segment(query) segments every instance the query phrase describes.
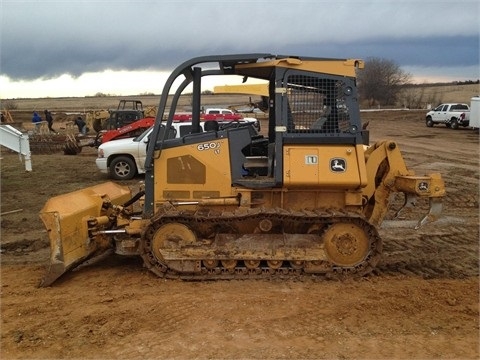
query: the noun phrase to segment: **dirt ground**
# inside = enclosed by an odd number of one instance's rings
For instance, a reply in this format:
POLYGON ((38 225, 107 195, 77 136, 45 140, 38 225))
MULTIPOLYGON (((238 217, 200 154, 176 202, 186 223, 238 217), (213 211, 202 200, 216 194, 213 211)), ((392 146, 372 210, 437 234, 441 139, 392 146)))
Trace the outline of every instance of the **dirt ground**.
MULTIPOLYGON (((379 231, 384 241, 383 259, 374 273, 359 280, 331 281, 315 278, 203 282, 189 282, 159 279, 143 267, 140 259, 112 256, 103 262, 67 274, 50 288, 36 288, 45 272, 49 257, 48 238, 38 215, 47 198, 108 180, 95 169, 95 149, 85 148, 79 156, 66 156, 61 153, 32 155, 33 172, 27 173, 17 154, 1 150, 1 359, 167 359, 479 359, 479 134, 470 129, 451 130, 444 127, 425 128, 423 111, 383 111, 362 114, 364 121, 369 121, 371 142, 382 139, 392 139, 398 142, 409 167, 419 173, 441 172, 447 188, 442 219, 414 231, 415 222, 428 210, 428 204, 422 202, 402 219, 385 221, 379 231)), ((392 206, 397 209, 401 203, 401 197, 394 197, 392 206)), ((141 177, 127 183, 135 187, 141 177)))

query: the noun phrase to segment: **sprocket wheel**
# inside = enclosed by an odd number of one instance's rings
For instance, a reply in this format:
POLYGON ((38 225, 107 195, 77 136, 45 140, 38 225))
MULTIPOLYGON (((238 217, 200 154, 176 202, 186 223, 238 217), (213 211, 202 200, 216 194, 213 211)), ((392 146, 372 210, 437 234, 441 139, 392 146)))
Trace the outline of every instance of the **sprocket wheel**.
POLYGON ((326 253, 330 261, 335 265, 345 267, 353 267, 359 264, 368 256, 370 249, 370 242, 368 234, 364 230, 363 228, 353 223, 335 223, 328 228, 324 234, 324 244, 326 253))

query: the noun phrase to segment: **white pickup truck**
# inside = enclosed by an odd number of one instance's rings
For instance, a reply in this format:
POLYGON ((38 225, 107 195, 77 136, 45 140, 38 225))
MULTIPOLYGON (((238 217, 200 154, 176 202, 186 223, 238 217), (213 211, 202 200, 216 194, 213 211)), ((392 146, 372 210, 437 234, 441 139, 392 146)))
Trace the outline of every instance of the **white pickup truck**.
POLYGON ((445 124, 447 128, 458 129, 460 126, 465 127, 469 126, 470 114, 470 109, 467 104, 457 103, 445 103, 438 106, 434 109, 430 111, 426 115, 426 127, 432 127, 436 124, 445 124))

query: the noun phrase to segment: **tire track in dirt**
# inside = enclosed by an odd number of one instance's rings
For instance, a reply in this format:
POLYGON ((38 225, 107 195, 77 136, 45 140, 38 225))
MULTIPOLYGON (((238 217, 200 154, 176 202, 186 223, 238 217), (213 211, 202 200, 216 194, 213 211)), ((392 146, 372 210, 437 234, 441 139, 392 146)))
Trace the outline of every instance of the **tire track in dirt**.
POLYGON ((420 232, 414 230, 401 228, 381 234, 384 239, 384 253, 381 261, 376 271, 377 274, 388 275, 402 274, 419 276, 426 279, 437 278, 446 278, 459 279, 471 276, 478 276, 479 249, 478 242, 479 235, 478 226, 464 224, 439 226, 431 223, 420 232))

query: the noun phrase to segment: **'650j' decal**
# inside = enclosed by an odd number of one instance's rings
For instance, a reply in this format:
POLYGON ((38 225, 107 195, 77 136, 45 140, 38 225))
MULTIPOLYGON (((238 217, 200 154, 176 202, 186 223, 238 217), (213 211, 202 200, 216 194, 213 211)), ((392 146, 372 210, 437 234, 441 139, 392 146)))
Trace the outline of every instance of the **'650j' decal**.
POLYGON ((220 148, 221 144, 220 142, 210 142, 206 143, 202 143, 197 145, 197 150, 201 151, 210 150, 216 150, 220 148))

